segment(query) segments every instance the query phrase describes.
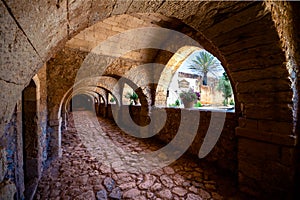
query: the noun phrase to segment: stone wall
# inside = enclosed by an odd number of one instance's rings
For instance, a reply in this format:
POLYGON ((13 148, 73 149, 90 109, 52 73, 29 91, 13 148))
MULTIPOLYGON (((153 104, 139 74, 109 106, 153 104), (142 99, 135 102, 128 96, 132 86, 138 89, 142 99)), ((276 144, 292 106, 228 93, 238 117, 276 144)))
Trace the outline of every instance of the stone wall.
POLYGON ((11 120, 6 126, 4 138, 1 138, 0 149, 1 149, 0 180, 0 199, 15 199, 30 198, 33 194, 38 181, 45 166, 48 157, 47 153, 48 145, 47 138, 49 138, 47 125, 46 82, 46 69, 44 66, 33 79, 28 87, 24 90, 23 99, 18 101, 15 108, 15 111, 11 120), (28 191, 29 197, 24 192, 28 191), (23 152, 24 148, 27 153, 23 152), (30 182, 30 185, 25 184, 30 182))
POLYGON ((282 62, 274 62, 272 68, 260 74, 266 77, 273 78, 269 80, 260 78, 255 69, 250 72, 257 75, 251 77, 263 86, 254 88, 249 84, 251 79, 244 76, 248 76, 246 71, 238 72, 233 71, 232 76, 240 76, 243 80, 245 85, 241 87, 237 86, 238 97, 241 102, 247 102, 248 105, 241 105, 243 116, 239 120, 239 127, 235 130, 239 137, 238 144, 239 188, 243 191, 254 195, 263 194, 264 199, 271 196, 281 199, 290 199, 295 198, 296 165, 295 165, 297 158, 295 146, 299 143, 297 138, 298 136, 295 127, 297 119, 297 107, 299 106, 297 90, 297 80, 296 75, 299 68, 296 61, 297 54, 295 51, 297 47, 295 33, 292 25, 287 27, 287 24, 295 24, 292 9, 294 3, 265 1, 266 9, 272 13, 273 29, 277 32, 275 37, 280 39, 277 45, 281 47, 280 58, 282 62), (285 74, 279 74, 279 69, 287 69, 285 74), (272 81, 276 86, 268 86, 272 81), (284 83, 288 83, 288 87, 283 87, 284 83), (256 91, 252 95, 250 91, 256 91))
POLYGON ((76 74, 82 63, 87 53, 77 50, 66 48, 56 54, 56 56, 51 59, 47 62, 47 90, 48 96, 47 100, 48 104, 50 126, 54 126, 57 122, 57 115, 59 108, 60 103, 64 95, 73 85, 75 81, 76 74))
MULTIPOLYGON (((283 145, 281 144, 288 141, 282 140, 280 144, 274 143, 268 143, 261 141, 250 140, 235 134, 235 129, 239 135, 241 128, 246 129, 251 127, 256 128, 262 126, 260 123, 265 127, 270 127, 265 132, 273 130, 278 132, 286 130, 290 127, 289 123, 282 122, 272 123, 268 121, 263 121, 259 122, 246 120, 241 117, 237 121, 237 114, 228 112, 226 118, 222 133, 216 145, 203 161, 213 162, 223 170, 231 172, 234 176, 238 176, 240 182, 239 186, 242 191, 257 197, 264 198, 273 196, 270 191, 276 192, 276 195, 280 198, 292 198, 294 194, 287 192, 293 190, 295 181, 295 163, 296 153, 294 148, 287 144, 283 145), (280 186, 282 182, 285 186, 280 186)), ((155 137, 168 144, 178 132, 180 124, 182 110, 174 108, 156 108, 151 110, 152 113, 156 109, 162 109, 166 111, 167 115, 167 120, 163 128, 155 137)), ((193 155, 198 156, 199 151, 208 128, 211 118, 211 111, 203 111, 191 110, 188 112, 200 112, 199 127, 194 141, 187 151, 193 155)), ((142 111, 140 106, 131 106, 129 110, 133 121, 137 124, 141 124, 144 120, 147 114, 142 111)), ((112 116, 111 105, 108 105, 108 118, 114 120, 114 118, 123 122, 123 125, 128 123, 128 115, 119 112, 116 116, 112 116)), ((276 142, 279 138, 272 138, 276 142)), ((249 134, 252 132, 250 128, 249 134)), ((134 131, 140 131, 138 129, 134 131)))
MULTIPOLYGON (((290 177, 291 181, 295 179, 296 184, 294 183, 295 191, 297 191, 296 185, 300 184, 300 144, 299 140, 300 128, 300 122, 299 118, 300 114, 299 104, 300 100, 300 56, 299 52, 300 48, 300 42, 299 29, 300 17, 296 13, 300 8, 299 2, 291 2, 277 1, 279 2, 268 1, 265 6, 273 13, 272 18, 275 23, 278 34, 280 38, 282 48, 285 52, 286 62, 285 66, 288 70, 289 74, 290 84, 293 91, 293 101, 290 106, 293 114, 293 131, 290 136, 298 139, 296 141, 288 146, 290 147, 284 147, 288 149, 290 157, 289 164, 289 169, 290 173, 296 173, 295 178, 290 177), (293 146, 297 146, 295 150, 293 150, 293 146), (292 166, 295 165, 295 172, 292 166)), ((295 192, 295 197, 300 198, 299 192, 295 192)), ((280 162, 281 165, 285 163, 280 162)))
MULTIPOLYGON (((18 192, 23 193, 24 187, 23 170, 18 170, 18 167, 22 169, 23 165, 23 161, 22 159, 23 155, 23 151, 22 146, 19 146, 20 142, 22 145, 22 139, 18 138, 17 129, 18 131, 18 125, 20 125, 23 123, 17 119, 20 118, 20 115, 17 115, 17 106, 12 118, 5 128, 4 136, 1 140, 0 147, 1 160, 0 165, 1 163, 0 180, 0 199, 13 199, 14 195, 18 196, 16 187, 19 186, 20 191, 18 192), (18 159, 19 154, 21 158, 21 163, 18 159)), ((19 101, 19 107, 21 104, 19 101)))
MULTIPOLYGON (((238 123, 235 113, 227 112, 225 121, 220 138, 210 153, 204 159, 205 161, 214 162, 219 168, 223 170, 228 171, 233 174, 237 169, 237 138, 235 134, 235 128, 237 127, 238 123)), ((177 108, 155 108, 151 110, 152 113, 158 111, 165 111, 167 114, 167 118, 165 123, 162 129, 157 133, 155 137, 167 144, 173 139, 178 132, 180 126, 182 122, 182 110, 177 108)), ((191 115, 195 115, 200 114, 200 120, 194 124, 198 128, 197 133, 193 142, 190 146, 188 150, 189 153, 197 157, 198 157, 199 151, 205 137, 210 124, 211 119, 212 111, 200 111, 195 109, 189 111, 191 115)), ((136 124, 145 125, 149 124, 150 120, 146 121, 145 120, 148 115, 142 111, 141 106, 130 106, 129 109, 130 115, 132 119, 136 124)), ((119 112, 118 116, 112 116, 111 105, 109 105, 108 110, 108 115, 107 117, 113 120, 116 118, 122 122, 122 124, 128 124, 128 113, 123 113, 123 115, 119 112)), ((151 119, 151 121, 159 122, 161 119, 159 118, 151 119)), ((156 126, 154 123, 154 127, 156 126)))
POLYGON ((47 82, 46 65, 44 65, 38 72, 36 76, 33 78, 37 85, 37 116, 38 120, 37 124, 38 128, 37 129, 37 134, 39 135, 40 151, 39 149, 40 154, 39 156, 41 159, 42 166, 45 166, 48 158, 49 143, 51 135, 50 134, 51 131, 48 126, 48 114, 47 95, 48 97, 47 88, 47 82))
MULTIPOLYGON (((297 25, 299 21, 298 14, 299 7, 293 2, 283 2, 267 4, 266 2, 250 2, 178 1, 134 1, 127 3, 120 1, 87 1, 79 0, 75 2, 68 1, 50 2, 38 1, 34 2, 6 1, 1 1, 0 5, 1 13, 1 31, 2 35, 1 46, 3 62, 0 69, 0 87, 2 91, 0 97, 0 107, 2 116, 0 118, 0 137, 3 138, 6 131, 6 127, 10 125, 16 103, 20 98, 21 93, 39 68, 64 46, 67 40, 84 29, 106 18, 119 14, 154 13, 176 19, 193 28, 195 32, 186 32, 196 38, 203 34, 210 45, 202 45, 208 50, 218 57, 221 61, 233 83, 238 101, 237 109, 241 117, 239 121, 239 127, 236 132, 239 137, 239 173, 241 190, 256 194, 259 190, 268 191, 264 194, 280 197, 284 196, 294 182, 291 178, 295 170, 295 146, 299 146, 299 136, 295 134, 299 131, 299 84, 299 37, 297 25), (296 64, 288 68, 285 63, 291 61, 286 58, 295 56, 296 64), (248 146, 256 146, 264 150, 258 154, 248 146), (269 4, 274 9, 266 9, 269 4)), ((162 22, 160 26, 175 29, 177 23, 165 23, 159 16, 157 21, 162 22)), ((111 29, 117 29, 111 20, 111 29)))
MULTIPOLYGON (((82 51, 83 49, 77 49, 72 45, 73 49, 66 47, 47 62, 47 93, 48 119, 52 134, 50 144, 51 148, 50 156, 58 154, 58 142, 59 138, 58 134, 59 122, 58 116, 59 108, 62 98, 70 88, 74 86, 75 78, 77 78, 78 72, 82 72, 83 77, 88 76, 97 76, 99 63, 96 63, 96 70, 90 65, 83 70, 82 65, 89 52, 82 51)), ((94 79, 90 81, 86 81, 82 82, 82 87, 91 86, 95 87, 96 86, 107 89, 113 90, 119 78, 123 77, 125 82, 132 87, 138 88, 137 92, 140 94, 140 99, 141 103, 146 105, 151 104, 151 100, 152 100, 150 87, 148 83, 152 83, 153 76, 151 67, 140 69, 136 69, 134 68, 140 65, 151 61, 156 53, 157 52, 150 49, 136 51, 140 54, 137 55, 135 51, 127 53, 107 67, 103 74, 99 72, 102 76, 98 79, 94 79), (128 70, 132 70, 133 73, 127 74, 128 70)), ((114 58, 107 55, 102 59, 109 61, 114 58)), ((82 88, 80 92, 88 91, 91 89, 89 88, 82 88)), ((93 54, 94 58, 99 55, 93 54)), ((94 93, 98 91, 90 91, 94 93)), ((119 90, 118 93, 122 93, 119 90)))
MULTIPOLYGON (((217 143, 210 153, 203 159, 207 161, 213 162, 222 169, 234 173, 237 168, 237 140, 234 129, 237 127, 237 121, 235 113, 227 112, 226 117, 225 123, 220 137, 217 143)), ((176 134, 180 125, 181 119, 181 113, 180 109, 171 108, 166 109, 168 117, 166 124, 162 130, 159 133, 157 137, 163 141, 168 143, 176 134)), ((211 118, 211 111, 205 111, 193 110, 190 112, 200 113, 200 118, 198 131, 194 141, 188 150, 192 155, 198 156, 200 148, 207 133, 210 124, 211 118)))
POLYGON ((87 53, 78 50, 74 50, 67 48, 63 49, 63 50, 56 54, 56 56, 49 60, 46 65, 47 71, 46 69, 47 79, 46 83, 47 87, 47 95, 48 117, 48 121, 51 132, 50 143, 50 157, 54 157, 58 155, 58 130, 59 122, 57 117, 59 109, 60 103, 65 93, 74 85, 76 74, 82 63, 87 53))
MULTIPOLYGON (((299 139, 300 127, 300 122, 299 118, 300 114, 300 108, 299 103, 298 104, 298 111, 296 120, 296 133, 298 133, 298 140, 297 147, 296 152, 297 150, 296 163, 296 170, 297 168, 296 175, 296 184, 294 185, 300 185, 300 143, 299 139)), ((294 23, 293 35, 293 39, 295 46, 295 50, 296 52, 300 52, 300 35, 298 34, 300 31, 300 27, 295 24, 300 24, 300 16, 296 14, 296 12, 292 12, 293 16, 292 19, 294 19, 295 25, 294 23)), ((299 53, 295 55, 296 66, 298 66, 297 71, 298 69, 298 74, 297 78, 298 82, 297 86, 298 88, 298 102, 299 102, 300 98, 300 55, 299 53)), ((300 10, 300 5, 295 3, 292 6, 293 11, 295 11, 300 10)), ((300 198, 300 194, 298 193, 296 196, 296 198, 300 198)), ((297 191, 296 187, 298 186, 295 186, 295 191, 297 191)))

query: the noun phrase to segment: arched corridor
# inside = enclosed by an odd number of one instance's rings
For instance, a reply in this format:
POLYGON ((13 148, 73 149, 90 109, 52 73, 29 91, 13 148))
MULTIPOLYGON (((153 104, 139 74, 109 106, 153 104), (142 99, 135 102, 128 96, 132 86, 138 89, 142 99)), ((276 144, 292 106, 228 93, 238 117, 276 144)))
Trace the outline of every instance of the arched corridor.
MULTIPOLYGON (((150 140, 140 139, 130 136, 119 129, 113 121, 100 117, 95 120, 94 113, 86 111, 77 111, 70 115, 68 129, 62 133, 62 144, 63 153, 62 158, 56 160, 45 170, 38 189, 35 199, 55 199, 59 197, 63 199, 108 199, 185 199, 193 200, 200 199, 226 199, 230 198, 237 199, 249 199, 246 195, 238 192, 236 186, 236 180, 228 173, 222 172, 211 165, 208 165, 200 161, 196 161, 190 156, 186 155, 168 166, 149 172, 142 173, 132 172, 122 169, 122 162, 129 160, 131 153, 138 153, 154 151, 162 147, 163 143, 155 139, 150 140), (129 152, 126 155, 118 154, 117 147, 129 152), (95 128, 99 122, 101 129, 95 128), (95 141, 92 135, 99 135, 94 137, 99 139, 95 141), (74 121, 81 123, 74 126, 74 121), (97 155, 92 153, 97 148, 97 155), (120 155, 125 157, 117 159, 120 155), (112 141, 109 145, 107 140, 112 141), (78 119, 73 120, 73 116, 78 119)), ((131 164, 138 164, 138 161, 131 159, 131 164)))
MULTIPOLYGON (((31 2, 2 0, 0 4, 0 52, 1 56, 0 69, 0 199, 31 199, 36 194, 35 198, 46 199, 58 199, 64 196, 81 199, 93 199, 102 188, 105 177, 111 177, 115 182, 115 195, 126 195, 127 190, 120 187, 118 173, 112 165, 111 173, 100 170, 103 163, 110 165, 116 164, 121 169, 130 172, 135 183, 135 194, 141 198, 182 199, 216 199, 220 197, 243 199, 249 196, 255 199, 297 199, 300 195, 297 186, 300 182, 300 119, 299 101, 300 97, 299 15, 300 3, 291 1, 215 1, 79 0, 37 1, 31 2), (231 110, 216 110, 208 108, 189 108, 167 107, 170 83, 179 67, 193 51, 204 49, 209 52, 220 61, 226 73, 226 80, 231 83, 234 103, 231 110), (159 175, 149 176, 144 175, 160 168, 175 183, 171 168, 188 182, 196 175, 198 182, 196 188, 189 189, 190 185, 176 184, 169 188, 164 185, 159 175), (165 197, 161 197, 158 191, 142 189, 153 182, 161 184, 165 197), (187 165, 187 169, 196 168, 193 172, 182 170, 176 171, 176 166, 182 166, 182 162, 187 165), (114 146, 114 141, 134 153, 127 154, 122 149, 114 146), (230 185, 221 182, 228 171, 230 185), (212 167, 221 176, 207 175, 212 167), (98 145, 103 138, 110 139, 102 143, 103 152, 98 145), (83 176, 80 183, 72 180, 77 176, 83 176), (144 155, 141 151, 159 148, 144 155), (183 154, 191 159, 184 162, 183 154), (100 168, 95 168, 96 163, 101 163, 100 168), (101 137, 101 128, 106 129, 101 137), (73 169, 69 174, 65 168, 73 169), (227 185, 231 192, 226 192, 227 185), (96 125, 99 119, 101 126, 96 125)), ((192 91, 190 104, 194 103, 196 91, 192 91)))

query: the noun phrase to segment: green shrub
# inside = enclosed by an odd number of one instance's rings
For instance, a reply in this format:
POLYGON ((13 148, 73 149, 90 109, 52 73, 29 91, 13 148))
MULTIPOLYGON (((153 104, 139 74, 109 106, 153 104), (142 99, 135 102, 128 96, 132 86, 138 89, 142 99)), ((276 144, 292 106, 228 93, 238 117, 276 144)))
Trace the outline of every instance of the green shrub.
POLYGON ((180 105, 180 101, 177 99, 174 104, 169 104, 170 107, 179 107, 180 105))
POLYGON ((111 103, 115 102, 115 100, 113 96, 110 100, 111 103))
POLYGON ((202 107, 201 101, 200 103, 199 101, 193 106, 196 107, 202 107))
POLYGON ((180 106, 180 101, 177 99, 175 102, 175 106, 180 106))
POLYGON ((128 92, 127 93, 125 96, 125 98, 129 99, 130 103, 130 105, 133 105, 133 102, 136 106, 138 103, 138 95, 133 91, 132 93, 128 92))

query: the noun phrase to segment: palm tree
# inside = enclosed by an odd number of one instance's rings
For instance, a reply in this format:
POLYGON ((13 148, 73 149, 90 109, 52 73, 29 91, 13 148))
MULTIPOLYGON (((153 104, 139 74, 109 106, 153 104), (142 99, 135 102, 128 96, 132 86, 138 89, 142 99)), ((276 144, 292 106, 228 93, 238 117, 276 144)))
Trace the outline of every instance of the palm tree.
POLYGON ((218 76, 213 72, 216 72, 220 70, 220 68, 217 62, 217 59, 211 54, 206 51, 200 51, 198 55, 195 56, 195 59, 192 60, 193 64, 189 66, 189 69, 191 69, 198 73, 200 75, 204 74, 203 75, 203 85, 207 85, 207 77, 208 71, 216 76, 218 76))

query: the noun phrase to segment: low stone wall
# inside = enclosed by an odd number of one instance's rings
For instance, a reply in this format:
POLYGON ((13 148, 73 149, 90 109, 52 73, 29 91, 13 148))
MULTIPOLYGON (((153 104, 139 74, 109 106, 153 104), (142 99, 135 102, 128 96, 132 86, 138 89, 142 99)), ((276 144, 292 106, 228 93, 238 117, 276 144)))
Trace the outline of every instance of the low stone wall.
MULTIPOLYGON (((235 129, 237 126, 237 121, 234 113, 227 112, 225 121, 220 138, 212 150, 204 159, 208 161, 215 162, 220 168, 234 172, 237 168, 237 139, 235 136, 235 129)), ((212 111, 208 111, 190 110, 191 113, 195 112, 195 116, 200 112, 200 119, 198 123, 199 124, 198 128, 197 133, 193 142, 187 151, 192 154, 198 156, 201 146, 209 128, 211 120, 212 111)), ((182 114, 180 109, 170 108, 165 108, 167 112, 168 117, 167 118, 166 124, 162 130, 158 133, 157 137, 165 142, 169 142, 177 134, 181 121, 181 116, 182 114)))
MULTIPOLYGON (((198 126, 196 135, 194 140, 187 151, 193 155, 198 156, 200 148, 206 135, 211 122, 212 111, 202 111, 196 109, 187 110, 183 110, 176 108, 155 108, 150 111, 153 113, 162 111, 166 111, 165 112, 167 116, 163 128, 153 137, 155 137, 167 144, 173 139, 178 132, 179 128, 182 123, 181 120, 185 120, 184 118, 187 114, 182 112, 188 112, 188 121, 191 121, 192 126, 198 126), (195 121, 196 117, 193 119, 189 116, 195 116, 200 115, 199 121, 195 121)), ((232 172, 236 172, 237 168, 237 138, 235 135, 235 129, 238 124, 237 119, 235 113, 231 112, 227 112, 224 125, 222 131, 221 135, 216 144, 213 148, 211 152, 203 159, 206 161, 213 162, 222 169, 232 172)), ((130 106, 129 110, 131 118, 136 124, 141 124, 145 125, 147 120, 147 113, 143 112, 140 106, 130 106)), ((117 118, 124 124, 129 123, 128 113, 127 116, 124 112, 124 107, 119 111, 117 118)), ((155 118, 151 118, 153 125, 150 129, 156 126, 163 119, 159 117, 160 115, 155 118)), ((114 120, 111 109, 111 104, 108 107, 108 113, 107 117, 114 120)), ((181 140, 184 141, 184 136, 181 140)), ((151 121, 149 119, 148 123, 151 121)), ((139 131, 138 129, 135 131, 139 131)))

